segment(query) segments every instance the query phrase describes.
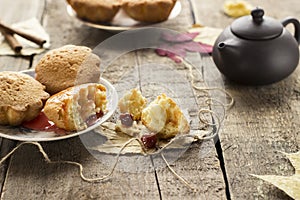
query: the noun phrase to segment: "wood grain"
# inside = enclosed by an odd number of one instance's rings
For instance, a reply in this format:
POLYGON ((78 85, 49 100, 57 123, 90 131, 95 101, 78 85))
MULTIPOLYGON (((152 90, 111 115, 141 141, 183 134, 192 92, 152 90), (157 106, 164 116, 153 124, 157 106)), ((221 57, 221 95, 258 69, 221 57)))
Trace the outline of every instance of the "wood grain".
MULTIPOLYGON (((127 173, 120 171, 116 171, 108 181, 97 183, 89 183, 82 180, 79 175, 78 168, 70 165, 62 164, 50 164, 46 163, 41 155, 34 146, 27 145, 20 148, 13 158, 5 186, 2 195, 3 199, 34 199, 125 199, 142 198, 146 199, 153 198, 158 199, 157 187, 153 173, 143 173, 141 174, 127 173)), ((57 142, 47 143, 41 143, 51 160, 67 160, 80 162, 84 167, 84 174, 88 177, 100 177, 108 174, 111 169, 94 158, 85 148, 78 137, 71 139, 57 142)))
MULTIPOLYGON (((0 10, 0 20, 4 23, 9 24, 14 23, 35 17, 40 20, 41 20, 43 12, 44 6, 44 1, 38 0, 27 0, 29 1, 17 0, 13 1, 7 0, 1 0, 0 5, 1 3, 0 10)), ((0 56, 0 71, 19 71, 27 69, 30 67, 31 57, 22 58, 18 57, 6 56, 0 56)), ((0 142, 1 146, 0 147, 1 157, 5 156, 15 145, 15 141, 0 138, 0 142)), ((3 184, 5 180, 8 164, 6 161, 2 167, 1 165, 0 172, 0 180, 1 192, 3 189, 3 184)))
MULTIPOLYGON (((163 199, 226 199, 225 190, 225 185, 222 173, 214 144, 213 140, 195 143, 183 152, 172 152, 172 155, 166 153, 166 159, 170 161, 173 169, 193 187, 198 191, 194 191, 185 185, 172 174, 168 168, 164 167, 157 170, 160 187, 163 199), (182 157, 178 155, 182 153, 182 157)), ((166 94, 174 99, 183 110, 187 108, 190 114, 195 112, 202 108, 200 102, 202 101, 195 98, 200 94, 193 90, 188 77, 188 70, 184 64, 177 64, 168 58, 162 58, 150 53, 152 50, 148 50, 146 51, 139 51, 138 56, 140 68, 141 89, 144 93, 148 85, 143 86, 143 81, 147 83, 152 81, 155 83, 155 87, 168 88, 165 92, 166 94)), ((190 116, 192 121, 191 125, 192 129, 199 129, 199 122, 196 116, 190 116)), ((195 55, 189 55, 189 60, 193 60, 196 62, 201 63, 199 56, 195 55)), ((151 95, 156 94, 152 91, 151 95)), ((159 92, 163 92, 162 88, 159 92)))
MULTIPOLYGON (((225 122, 223 131, 220 136, 230 191, 231 199, 290 199, 285 193, 267 183, 250 176, 250 174, 266 174, 289 175, 293 174, 294 170, 286 158, 279 152, 295 152, 300 150, 299 146, 300 142, 299 131, 299 65, 298 69, 287 79, 279 83, 267 86, 257 87, 247 87, 234 84, 225 79, 225 85, 227 90, 232 94, 236 101, 235 106, 228 112, 225 122)), ((224 28, 229 25, 234 19, 228 17, 223 14, 222 10, 223 0, 214 1, 198 0, 197 5, 199 17, 202 25, 224 28)), ((267 15, 276 19, 281 20, 288 16, 293 16, 300 19, 300 11, 299 2, 294 0, 283 1, 274 3, 274 1, 268 0, 262 1, 252 0, 249 1, 252 5, 264 8, 267 15)), ((289 26, 288 29, 293 32, 293 28, 289 26)))

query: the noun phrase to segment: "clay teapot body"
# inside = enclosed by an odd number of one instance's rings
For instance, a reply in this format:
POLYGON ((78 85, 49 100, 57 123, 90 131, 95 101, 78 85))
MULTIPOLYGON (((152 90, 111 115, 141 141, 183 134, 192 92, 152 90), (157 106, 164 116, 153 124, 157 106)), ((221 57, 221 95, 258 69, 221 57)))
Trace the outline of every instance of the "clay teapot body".
POLYGON ((261 9, 257 8, 251 12, 251 15, 242 17, 236 20, 221 33, 214 44, 212 56, 215 63, 221 73, 231 80, 239 83, 251 85, 260 85, 273 83, 282 80, 291 74, 297 66, 299 61, 299 54, 300 26, 299 21, 294 18, 288 18, 282 21, 282 23, 276 21, 275 19, 263 16, 265 12, 261 9), (294 25, 294 36, 284 27, 290 23, 294 25))

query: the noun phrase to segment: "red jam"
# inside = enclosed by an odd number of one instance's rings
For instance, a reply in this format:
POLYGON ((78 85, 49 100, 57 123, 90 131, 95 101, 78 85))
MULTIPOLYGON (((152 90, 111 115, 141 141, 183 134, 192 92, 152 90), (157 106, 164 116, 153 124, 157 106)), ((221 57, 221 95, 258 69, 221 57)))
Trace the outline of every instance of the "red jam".
POLYGON ((127 127, 131 127, 133 124, 133 116, 131 114, 127 113, 122 113, 121 115, 120 113, 119 119, 121 120, 121 124, 127 127))
POLYGON ((53 131, 58 134, 64 134, 65 132, 65 130, 58 128, 53 122, 49 120, 43 112, 40 112, 38 116, 34 119, 30 121, 25 122, 21 125, 26 128, 35 130, 40 131, 53 131))
POLYGON ((90 115, 92 116, 88 117, 89 118, 85 121, 88 126, 90 126, 96 123, 99 118, 103 117, 104 114, 101 110, 100 112, 95 114, 96 115, 90 115))
MULTIPOLYGON (((47 131, 51 132, 51 131, 62 135, 66 134, 66 131, 63 129, 57 127, 54 123, 55 122, 50 121, 44 113, 45 112, 40 112, 38 116, 34 119, 30 121, 24 122, 22 124, 23 127, 34 130, 39 131, 47 131)), ((102 111, 88 118, 86 122, 88 126, 90 126, 94 124, 97 120, 98 119, 104 115, 102 111)))
POLYGON ((95 125, 95 121, 96 122, 98 118, 97 115, 92 115, 86 120, 86 124, 89 126, 93 125, 94 123, 95 125))
POLYGON ((156 147, 157 139, 157 138, 156 134, 152 133, 148 134, 146 134, 141 137, 141 140, 144 145, 147 149, 151 149, 156 147))

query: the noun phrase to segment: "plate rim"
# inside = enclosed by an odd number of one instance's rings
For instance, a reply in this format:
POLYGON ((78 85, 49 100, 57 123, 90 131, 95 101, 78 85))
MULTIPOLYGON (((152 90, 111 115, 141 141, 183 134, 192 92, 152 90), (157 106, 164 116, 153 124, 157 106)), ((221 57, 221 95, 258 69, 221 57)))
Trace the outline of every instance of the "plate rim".
MULTIPOLYGON (((31 137, 22 137, 14 135, 8 135, 1 132, 0 133, 0 137, 17 141, 30 142, 46 142, 62 140, 78 136, 82 134, 87 133, 91 131, 99 126, 104 122, 108 120, 114 113, 117 108, 118 93, 117 92, 114 86, 107 80, 101 77, 99 82, 104 82, 106 86, 107 84, 112 90, 112 97, 117 99, 116 100, 115 105, 113 105, 113 109, 108 111, 104 116, 104 120, 98 123, 96 123, 81 131, 65 135, 60 136, 48 137, 33 138, 31 137)), ((26 74, 35 72, 33 68, 28 70, 23 70, 18 72, 24 73, 26 74)), ((11 126, 7 127, 13 128, 15 128, 11 126)), ((4 125, 1 127, 5 127, 4 125)), ((21 126, 16 126, 19 127, 21 126)))

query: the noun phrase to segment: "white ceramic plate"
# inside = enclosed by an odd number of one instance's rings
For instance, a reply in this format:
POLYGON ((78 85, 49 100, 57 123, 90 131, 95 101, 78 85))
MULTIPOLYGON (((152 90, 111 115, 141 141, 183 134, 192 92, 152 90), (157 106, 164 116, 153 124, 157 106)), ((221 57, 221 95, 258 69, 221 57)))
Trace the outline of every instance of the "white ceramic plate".
MULTIPOLYGON (((38 131, 22 127, 22 126, 13 127, 7 126, 0 126, 0 137, 1 137, 14 140, 23 141, 51 141, 60 140, 77 136, 90 131, 94 129, 104 122, 110 118, 115 111, 117 107, 118 100, 118 96, 116 91, 113 85, 108 81, 102 78, 101 77, 100 82, 100 83, 104 85, 106 87, 107 91, 106 93, 108 102, 107 106, 108 112, 104 114, 104 116, 100 118, 92 125, 85 129, 81 131, 75 132, 66 132, 66 134, 62 135, 57 134, 53 131, 38 131)), ((21 71, 34 77, 35 73, 33 70, 28 70, 26 71, 21 71)))
MULTIPOLYGON (((68 6, 67 4, 67 11, 69 15, 77 19, 86 25, 92 27, 105 30, 116 32, 118 32, 132 29, 144 27, 156 24, 158 23, 143 23, 130 18, 121 8, 114 18, 110 23, 96 23, 85 20, 78 17, 77 17, 76 13, 69 4, 68 6)), ((169 16, 168 20, 172 19, 178 16, 181 11, 182 7, 180 1, 177 1, 169 16)))

